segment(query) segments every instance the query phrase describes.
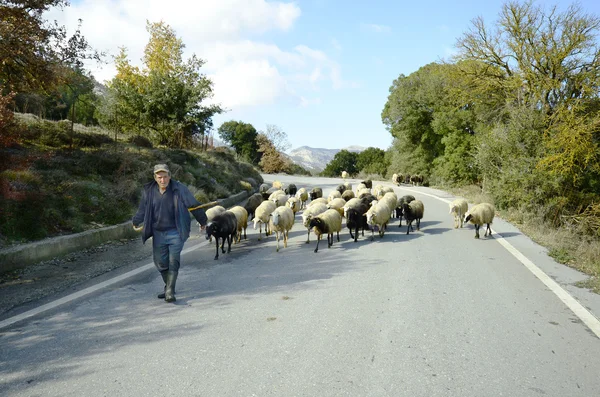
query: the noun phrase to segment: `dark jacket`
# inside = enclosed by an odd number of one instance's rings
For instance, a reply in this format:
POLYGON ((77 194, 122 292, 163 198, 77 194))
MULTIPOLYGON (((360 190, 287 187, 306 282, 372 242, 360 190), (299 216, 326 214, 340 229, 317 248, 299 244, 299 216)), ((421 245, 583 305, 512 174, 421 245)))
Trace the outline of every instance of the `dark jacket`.
MULTIPOLYGON (((195 198, 186 186, 179 182, 171 179, 170 183, 172 187, 175 210, 175 218, 176 226, 181 238, 184 242, 189 238, 191 223, 190 212, 201 225, 205 226, 207 222, 207 217, 204 209, 194 209, 190 211, 187 210, 201 205, 195 198)), ((154 221, 153 216, 152 203, 154 194, 158 194, 157 181, 153 181, 144 185, 144 189, 138 210, 132 220, 133 225, 137 226, 143 223, 142 240, 144 242, 153 235, 152 225, 154 221)))

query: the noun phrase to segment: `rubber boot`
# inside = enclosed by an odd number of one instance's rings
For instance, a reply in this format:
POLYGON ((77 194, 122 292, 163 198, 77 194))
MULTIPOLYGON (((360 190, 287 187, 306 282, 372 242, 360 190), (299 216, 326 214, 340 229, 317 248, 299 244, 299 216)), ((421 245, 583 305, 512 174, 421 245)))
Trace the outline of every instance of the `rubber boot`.
POLYGON ((158 294, 157 297, 160 299, 164 299, 165 297, 166 288, 167 280, 167 270, 163 271, 160 272, 160 273, 165 284, 163 291, 163 292, 158 294))
POLYGON ((167 276, 166 288, 165 293, 165 301, 168 302, 174 302, 176 301, 175 294, 175 289, 178 272, 174 271, 168 271, 167 276))

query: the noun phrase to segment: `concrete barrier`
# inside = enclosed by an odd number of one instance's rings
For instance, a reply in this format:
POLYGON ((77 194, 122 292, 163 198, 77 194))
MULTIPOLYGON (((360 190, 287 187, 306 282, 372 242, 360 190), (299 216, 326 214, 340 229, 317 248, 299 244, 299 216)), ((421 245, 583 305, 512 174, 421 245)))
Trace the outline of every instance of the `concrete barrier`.
MULTIPOLYGON (((97 229, 90 230, 80 233, 50 238, 27 244, 23 244, 6 249, 0 250, 0 273, 24 267, 31 264, 50 259, 76 251, 96 246, 108 241, 126 238, 132 238, 140 234, 133 230, 131 220, 120 224, 97 229)), ((244 200, 255 192, 244 191, 226 198, 217 200, 219 204, 226 208, 231 207, 244 200)))

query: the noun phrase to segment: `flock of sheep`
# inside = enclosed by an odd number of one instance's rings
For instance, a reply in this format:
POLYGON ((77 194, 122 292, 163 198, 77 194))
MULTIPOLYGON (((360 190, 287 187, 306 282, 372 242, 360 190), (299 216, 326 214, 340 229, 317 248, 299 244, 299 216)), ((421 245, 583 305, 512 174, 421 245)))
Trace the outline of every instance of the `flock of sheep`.
MULTIPOLYGON (((305 188, 298 189, 293 183, 284 188, 280 182, 275 181, 272 186, 265 184, 260 185, 259 192, 249 197, 244 206, 235 206, 227 210, 221 206, 216 206, 207 210, 208 223, 206 229, 206 238, 210 240, 214 237, 216 241, 216 260, 219 256, 219 242, 222 253, 230 252, 232 243, 241 241, 242 232, 246 240, 246 228, 251 221, 259 233, 258 241, 262 239, 262 230, 264 225, 266 237, 275 233, 279 252, 281 239, 283 247, 287 247, 288 235, 294 224, 296 214, 301 212, 302 225, 308 230, 306 244, 310 242, 311 230, 317 237, 317 243, 314 252, 318 252, 320 240, 323 235, 327 235, 328 247, 332 246, 335 238, 340 241, 339 234, 342 230, 343 218, 353 240, 357 241, 359 232, 364 236, 365 230, 371 231, 371 241, 376 231, 382 238, 390 221, 394 218, 399 218, 401 227, 403 217, 406 223, 408 235, 413 229, 413 222, 420 230, 420 222, 424 215, 424 203, 410 194, 398 198, 391 187, 376 185, 373 189, 371 180, 360 182, 354 191, 350 183, 341 184, 325 198, 321 188, 316 187, 309 191, 305 188), (224 242, 229 244, 226 252, 224 242)), ((454 215, 455 228, 462 227, 464 222, 469 222, 475 225, 476 233, 475 238, 479 238, 479 229, 481 225, 487 225, 484 237, 491 234, 491 225, 495 212, 493 205, 486 203, 475 205, 469 212, 467 200, 458 199, 450 203, 450 213, 454 215)))

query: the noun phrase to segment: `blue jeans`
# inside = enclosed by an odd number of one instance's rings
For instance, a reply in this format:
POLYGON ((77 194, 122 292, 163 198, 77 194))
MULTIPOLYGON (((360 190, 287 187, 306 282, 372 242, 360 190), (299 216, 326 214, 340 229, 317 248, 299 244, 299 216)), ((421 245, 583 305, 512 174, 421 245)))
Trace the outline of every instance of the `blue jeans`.
POLYGON ((178 272, 180 265, 180 256, 184 243, 176 229, 172 230, 164 231, 153 231, 153 257, 155 266, 159 272, 168 271, 178 272))

